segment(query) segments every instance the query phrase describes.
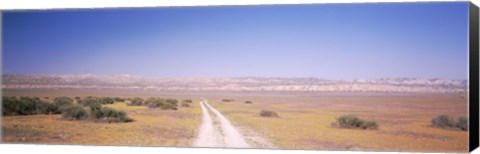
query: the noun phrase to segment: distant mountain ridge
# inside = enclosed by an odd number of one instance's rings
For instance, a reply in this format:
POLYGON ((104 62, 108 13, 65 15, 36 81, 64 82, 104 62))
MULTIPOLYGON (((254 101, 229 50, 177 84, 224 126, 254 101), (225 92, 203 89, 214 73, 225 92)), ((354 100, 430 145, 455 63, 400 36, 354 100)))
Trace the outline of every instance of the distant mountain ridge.
POLYGON ((7 89, 132 89, 147 90, 170 91, 271 91, 304 92, 400 92, 407 93, 411 92, 432 93, 462 93, 467 92, 468 84, 467 80, 426 79, 418 78, 386 78, 370 80, 366 79, 346 80, 329 80, 317 78, 290 78, 268 77, 202 77, 180 78, 169 78, 155 79, 129 75, 105 75, 105 76, 86 74, 87 75, 24 75, 6 74, 2 76, 2 88, 7 89))

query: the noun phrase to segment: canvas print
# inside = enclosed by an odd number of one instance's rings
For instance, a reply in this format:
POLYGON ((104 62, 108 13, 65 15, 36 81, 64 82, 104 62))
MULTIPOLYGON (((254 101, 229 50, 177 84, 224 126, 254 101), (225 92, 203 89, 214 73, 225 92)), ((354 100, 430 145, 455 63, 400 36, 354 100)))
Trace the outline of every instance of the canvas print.
POLYGON ((442 152, 468 152, 468 2, 430 2, 423 3, 310 4, 302 5, 214 6, 91 9, 15 10, 2 12, 2 97, 1 143, 92 145, 186 147, 283 149, 386 151, 442 152))

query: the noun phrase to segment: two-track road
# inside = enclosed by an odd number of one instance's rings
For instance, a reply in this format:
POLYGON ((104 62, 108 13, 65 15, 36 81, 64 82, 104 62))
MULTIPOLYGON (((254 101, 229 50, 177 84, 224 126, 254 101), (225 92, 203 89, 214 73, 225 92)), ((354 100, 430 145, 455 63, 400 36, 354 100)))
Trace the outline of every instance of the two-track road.
POLYGON ((220 147, 243 148, 247 148, 251 147, 246 141, 240 132, 234 127, 230 121, 226 118, 217 110, 208 104, 208 100, 202 98, 200 104, 202 111, 202 121, 197 138, 196 139, 193 144, 194 147, 220 147))

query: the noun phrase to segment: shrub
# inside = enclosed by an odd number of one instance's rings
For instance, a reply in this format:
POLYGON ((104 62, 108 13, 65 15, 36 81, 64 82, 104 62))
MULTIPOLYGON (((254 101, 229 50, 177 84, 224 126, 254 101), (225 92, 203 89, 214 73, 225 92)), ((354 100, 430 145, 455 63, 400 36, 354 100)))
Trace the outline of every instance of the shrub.
POLYGON ((118 97, 114 97, 116 98, 113 98, 115 102, 125 102, 125 99, 118 97))
POLYGON ((236 100, 233 99, 222 99, 223 102, 232 102, 236 100))
POLYGON ((54 98, 53 103, 54 104, 57 106, 69 105, 73 104, 73 99, 72 99, 68 97, 62 96, 63 97, 58 97, 54 98))
POLYGON ((446 128, 453 128, 455 126, 455 122, 454 122, 453 118, 449 117, 451 116, 445 115, 440 115, 436 117, 431 120, 432 125, 433 127, 446 128))
POLYGON ((456 122, 456 127, 460 129, 460 130, 467 131, 468 129, 468 118, 466 117, 459 117, 457 123, 456 122))
POLYGON ((20 101, 15 97, 9 97, 3 96, 2 99, 2 115, 17 115, 20 108, 20 101))
POLYGON ((245 101, 246 104, 252 104, 254 102, 250 101, 245 101))
POLYGON ((166 103, 162 106, 160 107, 164 110, 177 110, 178 102, 178 100, 174 99, 166 99, 165 102, 166 103))
POLYGON ((20 97, 19 107, 17 111, 16 111, 18 115, 30 115, 37 114, 35 102, 37 101, 37 98, 24 97, 20 97))
POLYGON ((87 118, 88 117, 88 113, 87 112, 82 106, 78 105, 68 105, 63 109, 62 114, 63 118, 69 120, 82 120, 87 118))
POLYGON ((183 107, 190 107, 190 103, 186 102, 182 102, 181 105, 183 107))
POLYGON ((466 117, 459 117, 457 121, 456 121, 451 117, 447 115, 439 115, 431 120, 432 126, 432 127, 436 127, 446 129, 453 129, 467 131, 468 129, 468 118, 466 117))
POLYGON ((365 129, 377 129, 378 127, 378 126, 377 122, 373 121, 366 121, 360 125, 360 128, 365 129))
POLYGON ((103 112, 101 107, 91 107, 90 110, 89 116, 93 119, 99 119, 103 117, 103 112))
POLYGON ((35 114, 60 114, 61 112, 61 111, 57 109, 57 107, 53 104, 43 101, 36 101, 35 103, 34 101, 35 109, 35 114))
POLYGON ((2 108, 2 114, 6 116, 13 115, 24 115, 45 114, 53 114, 55 113, 55 109, 53 105, 47 102, 40 100, 40 98, 36 97, 20 97, 20 99, 17 99, 17 97, 3 97, 2 108))
POLYGON ((115 102, 114 99, 113 99, 109 97, 102 97, 97 100, 102 104, 113 104, 115 102))
POLYGON ((150 97, 143 102, 146 104, 151 103, 156 101, 157 99, 158 98, 150 97))
POLYGON ((279 117, 277 113, 273 111, 267 110, 263 110, 260 112, 260 116, 263 117, 279 117))
POLYGON ((101 106, 101 103, 97 98, 89 96, 89 97, 84 98, 79 101, 79 105, 80 104, 86 107, 90 107, 97 108, 101 106))
POLYGON ((119 111, 106 107, 101 107, 103 108, 95 109, 91 109, 90 113, 90 117, 95 120, 98 121, 103 121, 111 123, 112 122, 130 122, 134 120, 130 118, 129 118, 125 112, 123 111, 119 111))
POLYGON ((342 128, 353 128, 370 129, 376 129, 378 128, 378 124, 374 121, 368 121, 361 119, 354 115, 343 115, 339 117, 338 116, 336 125, 337 125, 342 128))
POLYGON ((148 98, 145 102, 145 105, 149 107, 150 108, 160 108, 164 110, 177 110, 178 102, 178 100, 174 99, 167 99, 165 100, 160 98, 156 98, 150 97, 152 98, 148 98))
POLYGON ((182 100, 182 102, 188 103, 192 103, 192 100, 190 99, 184 99, 186 100, 182 100))
POLYGON ((165 104, 163 99, 156 99, 152 101, 148 103, 147 102, 147 106, 150 108, 156 108, 161 107, 165 104))
POLYGON ((138 97, 135 97, 135 99, 134 97, 128 105, 133 106, 139 106, 143 105, 143 99, 138 97))

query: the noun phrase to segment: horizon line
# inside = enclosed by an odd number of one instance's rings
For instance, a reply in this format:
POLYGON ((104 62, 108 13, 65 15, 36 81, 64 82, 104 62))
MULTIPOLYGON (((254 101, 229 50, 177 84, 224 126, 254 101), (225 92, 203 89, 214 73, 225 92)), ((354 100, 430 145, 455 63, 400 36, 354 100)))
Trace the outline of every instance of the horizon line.
POLYGON ((324 78, 316 76, 185 76, 179 77, 181 76, 175 77, 157 77, 147 76, 128 74, 94 74, 90 73, 80 74, 29 74, 14 74, 8 73, 6 74, 2 73, 2 77, 5 75, 20 75, 29 76, 27 75, 36 76, 34 75, 41 76, 89 76, 87 75, 94 76, 104 77, 115 76, 125 76, 141 78, 150 79, 174 79, 201 78, 310 78, 326 80, 344 80, 348 81, 355 80, 371 80, 392 79, 421 79, 436 80, 434 79, 441 80, 469 80, 468 77, 465 79, 453 79, 449 78, 433 77, 408 77, 404 76, 400 77, 389 77, 367 78, 363 78, 341 79, 334 79, 324 78))

